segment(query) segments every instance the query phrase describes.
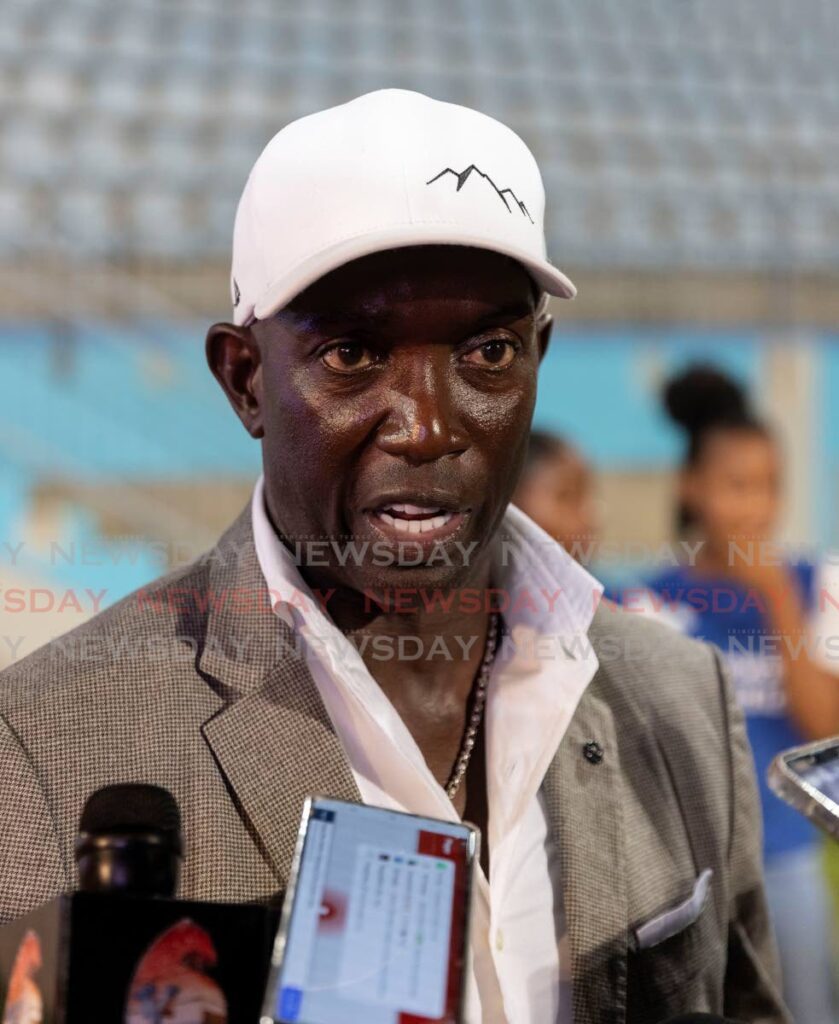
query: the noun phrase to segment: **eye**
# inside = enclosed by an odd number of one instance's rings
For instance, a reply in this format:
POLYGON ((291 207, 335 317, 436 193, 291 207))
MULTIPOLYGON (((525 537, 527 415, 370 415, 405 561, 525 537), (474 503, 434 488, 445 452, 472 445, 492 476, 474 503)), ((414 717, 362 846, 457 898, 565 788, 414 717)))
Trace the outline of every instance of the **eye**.
POLYGON ((518 350, 514 343, 506 339, 500 338, 494 338, 484 342, 465 354, 464 361, 473 366, 494 371, 505 369, 513 362, 517 354, 518 350))
POLYGON ((322 353, 321 360, 331 370, 342 373, 350 373, 367 369, 377 361, 376 357, 362 342, 350 341, 343 341, 332 346, 322 353))

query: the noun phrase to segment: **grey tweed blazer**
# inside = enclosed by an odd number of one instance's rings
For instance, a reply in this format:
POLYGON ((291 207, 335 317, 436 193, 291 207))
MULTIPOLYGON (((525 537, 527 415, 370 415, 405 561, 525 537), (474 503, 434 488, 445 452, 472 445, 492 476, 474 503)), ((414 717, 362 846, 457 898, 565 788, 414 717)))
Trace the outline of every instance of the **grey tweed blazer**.
MULTIPOLYGON (((186 898, 228 901, 272 901, 285 887, 304 796, 314 792, 360 801, 351 771, 314 685, 288 630, 270 611, 253 543, 249 504, 209 553, 126 598, 67 635, 41 648, 0 675, 0 921, 10 919, 74 885, 73 840, 83 802, 95 788, 117 781, 146 781, 168 787, 182 806, 187 852, 179 891, 186 898)), ((543 783, 550 828, 561 861, 576 1024, 656 1022, 682 1011, 715 1011, 748 1022, 789 1020, 779 1000, 775 950, 767 918, 761 875, 761 830, 752 763, 742 721, 714 650, 605 604, 594 617, 589 636, 601 662, 543 783), (706 901, 689 900, 706 868, 713 871, 706 901), (590 739, 601 744, 602 761, 583 755, 590 739)))

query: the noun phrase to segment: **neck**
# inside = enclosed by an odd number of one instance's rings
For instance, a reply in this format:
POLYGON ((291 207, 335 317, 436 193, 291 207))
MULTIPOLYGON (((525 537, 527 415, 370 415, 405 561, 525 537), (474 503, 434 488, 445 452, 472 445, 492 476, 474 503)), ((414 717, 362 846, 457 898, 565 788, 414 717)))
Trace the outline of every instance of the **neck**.
POLYGON ((493 608, 490 581, 491 576, 490 553, 487 549, 470 569, 469 576, 455 585, 415 584, 394 584, 366 589, 358 589, 337 583, 316 571, 302 568, 301 573, 311 588, 330 593, 328 611, 338 628, 347 633, 366 633, 373 635, 434 637, 439 636, 454 636, 469 628, 481 630, 493 608))
POLYGON ((468 699, 485 649, 491 612, 490 575, 490 552, 486 551, 470 570, 469 579, 449 587, 428 586, 380 589, 374 594, 336 585, 306 573, 307 584, 323 590, 325 583, 331 591, 328 608, 331 618, 356 646, 370 673, 397 706, 404 711, 412 703, 442 702, 461 709, 468 699))

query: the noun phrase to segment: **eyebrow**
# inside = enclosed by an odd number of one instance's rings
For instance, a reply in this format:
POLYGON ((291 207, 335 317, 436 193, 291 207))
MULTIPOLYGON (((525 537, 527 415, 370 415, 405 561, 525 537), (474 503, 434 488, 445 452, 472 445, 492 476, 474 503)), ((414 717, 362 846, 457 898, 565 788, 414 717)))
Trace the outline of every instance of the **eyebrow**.
POLYGON ((277 314, 277 318, 288 316, 292 318, 296 327, 319 332, 325 332, 339 327, 352 329, 367 326, 384 324, 387 319, 386 311, 357 313, 347 312, 296 312, 292 310, 282 310, 277 314))
POLYGON ((534 315, 536 310, 532 302, 523 302, 519 300, 513 303, 495 309, 488 312, 479 318, 478 323, 483 324, 489 322, 496 322, 501 321, 507 323, 534 315))
MULTIPOLYGON (((276 318, 292 315, 296 327, 319 332, 327 332, 339 327, 345 329, 357 329, 367 327, 385 327, 391 318, 390 310, 385 307, 376 310, 356 313, 348 312, 297 312, 287 309, 276 314, 276 318)), ((488 311, 478 317, 474 324, 478 328, 495 323, 508 323, 534 315, 536 311, 532 302, 517 301, 488 311)))

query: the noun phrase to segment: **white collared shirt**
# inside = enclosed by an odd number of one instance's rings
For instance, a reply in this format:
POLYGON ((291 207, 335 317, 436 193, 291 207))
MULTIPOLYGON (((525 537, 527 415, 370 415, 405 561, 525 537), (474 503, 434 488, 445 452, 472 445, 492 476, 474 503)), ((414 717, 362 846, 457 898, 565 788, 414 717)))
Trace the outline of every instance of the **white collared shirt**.
MULTIPOLYGON (((572 1020, 566 939, 561 900, 561 866, 549 837, 540 785, 579 702, 598 665, 586 635, 603 587, 515 506, 510 506, 504 518, 492 573, 492 585, 503 593, 505 632, 491 671, 484 718, 488 805, 488 841, 491 854, 491 883, 478 866, 471 929, 471 964, 467 987, 468 1024, 569 1024, 572 1020)), ((339 631, 303 579, 291 553, 278 538, 265 511, 261 476, 252 495, 252 521, 257 555, 276 613, 304 636, 308 666, 343 748, 364 803, 446 820, 460 820, 452 804, 432 774, 408 728, 371 675, 356 647, 339 631)))

